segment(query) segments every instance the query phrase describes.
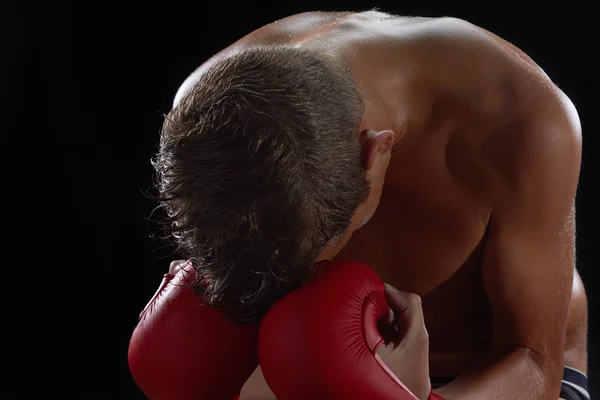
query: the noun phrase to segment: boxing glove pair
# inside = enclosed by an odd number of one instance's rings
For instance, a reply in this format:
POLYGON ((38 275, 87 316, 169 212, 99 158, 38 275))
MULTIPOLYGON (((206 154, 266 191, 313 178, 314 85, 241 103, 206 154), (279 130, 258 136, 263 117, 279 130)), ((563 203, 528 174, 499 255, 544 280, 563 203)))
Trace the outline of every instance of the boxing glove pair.
MULTIPOLYGON (((204 304, 200 296, 189 284, 194 272, 188 264, 174 276, 166 275, 160 288, 143 312, 130 344, 129 361, 131 372, 138 385, 150 399, 199 399, 230 400, 236 398, 245 382, 260 363, 265 378, 274 394, 281 400, 331 399, 356 400, 375 399, 412 400, 416 398, 377 355, 376 348, 384 342, 377 324, 389 322, 390 310, 384 294, 384 284, 370 268, 359 262, 340 260, 326 263, 319 276, 274 304, 259 324, 237 324, 228 319, 222 311, 204 304)), ((442 399, 431 392, 430 399, 442 399)))

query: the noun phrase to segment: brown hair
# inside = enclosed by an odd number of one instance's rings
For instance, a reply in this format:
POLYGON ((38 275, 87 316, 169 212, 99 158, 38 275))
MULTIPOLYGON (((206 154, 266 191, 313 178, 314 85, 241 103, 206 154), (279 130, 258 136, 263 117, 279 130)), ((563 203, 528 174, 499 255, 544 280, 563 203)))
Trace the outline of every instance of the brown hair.
POLYGON ((364 110, 357 87, 341 60, 309 50, 280 47, 260 47, 246 50, 215 63, 165 118, 160 140, 160 148, 153 163, 156 173, 157 198, 165 212, 162 225, 181 258, 192 259, 206 302, 224 308, 229 317, 246 321, 256 320, 279 298, 298 287, 312 276, 314 259, 327 243, 343 237, 359 204, 366 200, 369 190, 359 144, 359 126, 364 110))

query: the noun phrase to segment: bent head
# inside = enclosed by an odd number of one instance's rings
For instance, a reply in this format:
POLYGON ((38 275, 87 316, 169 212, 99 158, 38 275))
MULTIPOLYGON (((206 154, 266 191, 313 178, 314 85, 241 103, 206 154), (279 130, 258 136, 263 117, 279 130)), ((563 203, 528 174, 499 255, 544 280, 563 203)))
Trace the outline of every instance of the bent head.
POLYGON ((341 61, 303 49, 283 48, 257 48, 244 51, 216 63, 198 79, 166 117, 161 135, 159 152, 152 163, 156 171, 158 198, 165 211, 164 227, 182 257, 192 259, 204 286, 206 301, 225 307, 231 316, 248 319, 258 318, 274 301, 299 286, 312 276, 314 261, 334 257, 353 232, 373 214, 378 203, 393 138, 393 132, 358 131, 364 110, 359 90, 341 61))

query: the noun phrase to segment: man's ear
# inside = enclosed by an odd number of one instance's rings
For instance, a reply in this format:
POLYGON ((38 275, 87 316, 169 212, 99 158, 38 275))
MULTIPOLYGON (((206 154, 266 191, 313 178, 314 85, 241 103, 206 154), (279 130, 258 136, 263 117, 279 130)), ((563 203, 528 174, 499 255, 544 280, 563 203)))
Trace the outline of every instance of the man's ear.
POLYGON ((378 132, 367 130, 365 130, 360 133, 360 141, 362 148, 363 160, 366 171, 370 170, 378 157, 387 153, 392 148, 394 140, 394 132, 390 130, 386 130, 378 132))

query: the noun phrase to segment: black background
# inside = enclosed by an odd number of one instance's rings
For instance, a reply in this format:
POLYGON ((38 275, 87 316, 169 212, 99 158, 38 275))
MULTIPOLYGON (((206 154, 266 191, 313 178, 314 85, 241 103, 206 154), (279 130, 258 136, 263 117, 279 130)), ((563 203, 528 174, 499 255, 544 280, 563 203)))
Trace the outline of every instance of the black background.
MULTIPOLYGON (((594 338, 599 332, 598 282, 593 276, 598 265, 596 230, 598 195, 593 191, 596 181, 599 123, 597 117, 600 36, 591 5, 575 1, 555 3, 505 2, 384 1, 345 2, 339 1, 213 3, 172 1, 166 2, 85 2, 19 6, 4 15, 5 65, 10 71, 3 76, 8 101, 15 111, 6 121, 7 159, 22 160, 33 143, 40 153, 37 173, 8 178, 13 196, 35 214, 34 224, 44 220, 42 245, 27 246, 29 252, 44 254, 55 263, 51 270, 70 282, 62 307, 67 313, 62 345, 67 346, 69 378, 58 386, 83 398, 143 398, 129 374, 127 363, 128 342, 139 313, 157 287, 172 258, 159 242, 150 238, 151 227, 146 220, 155 205, 141 194, 151 183, 150 159, 156 148, 163 113, 169 112, 174 94, 187 75, 210 56, 251 31, 274 20, 302 11, 359 11, 378 6, 384 11, 403 15, 460 17, 483 27, 514 43, 530 55, 574 102, 580 114, 584 133, 584 153, 578 200, 578 267, 588 291, 590 314, 590 375, 593 393, 600 397, 600 356, 593 355, 600 345, 594 338), (25 139, 23 147, 10 147, 14 136, 25 139)), ((21 223, 25 233, 32 226, 21 223)))

